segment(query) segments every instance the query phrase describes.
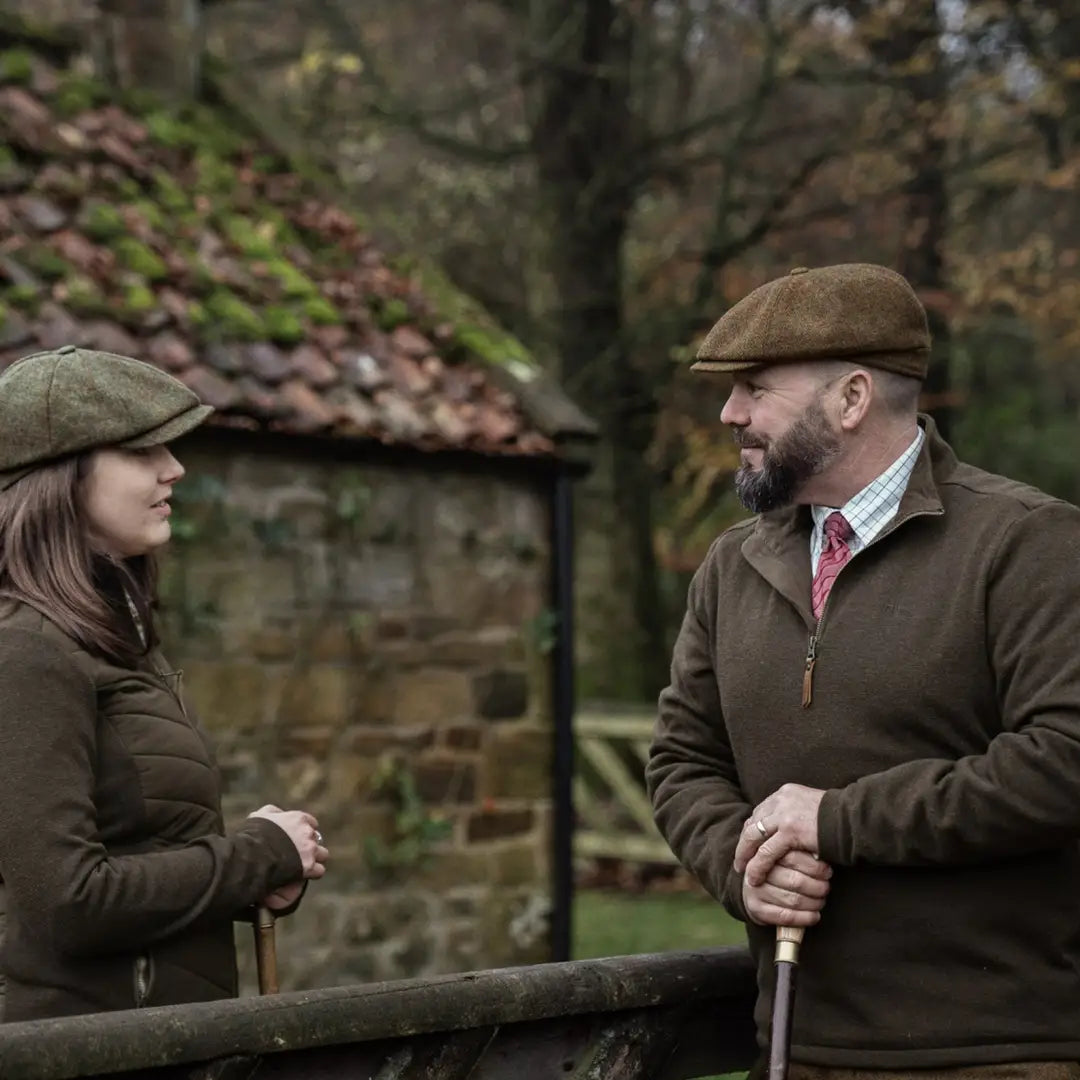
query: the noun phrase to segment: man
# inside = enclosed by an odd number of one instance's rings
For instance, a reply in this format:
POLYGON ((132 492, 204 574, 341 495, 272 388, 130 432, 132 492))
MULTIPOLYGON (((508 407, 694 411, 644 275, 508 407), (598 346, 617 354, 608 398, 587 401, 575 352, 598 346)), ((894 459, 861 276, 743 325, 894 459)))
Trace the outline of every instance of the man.
POLYGON ((721 415, 742 451, 735 487, 746 506, 759 514, 719 536, 692 581, 646 773, 658 825, 678 857, 747 929, 758 967, 757 1024, 761 1046, 767 1045, 776 925, 806 926, 792 1036, 792 1077, 1080 1078, 1080 510, 1034 489, 960 463, 916 404, 930 349, 925 313, 906 280, 881 266, 845 265, 793 272, 748 294, 713 326, 699 352, 695 370, 732 373, 733 385, 721 415))

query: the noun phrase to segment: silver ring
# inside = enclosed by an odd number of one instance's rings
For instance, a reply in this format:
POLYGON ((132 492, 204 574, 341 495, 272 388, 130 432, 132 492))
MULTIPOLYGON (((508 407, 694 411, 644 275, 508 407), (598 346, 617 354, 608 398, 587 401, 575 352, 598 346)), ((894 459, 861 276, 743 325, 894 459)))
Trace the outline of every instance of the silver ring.
POLYGON ((758 819, 754 824, 763 839, 769 839, 769 832, 762 820, 758 819))
POLYGON ((323 838, 322 833, 316 830, 315 833, 315 838, 316 842, 319 846, 323 846, 323 838))

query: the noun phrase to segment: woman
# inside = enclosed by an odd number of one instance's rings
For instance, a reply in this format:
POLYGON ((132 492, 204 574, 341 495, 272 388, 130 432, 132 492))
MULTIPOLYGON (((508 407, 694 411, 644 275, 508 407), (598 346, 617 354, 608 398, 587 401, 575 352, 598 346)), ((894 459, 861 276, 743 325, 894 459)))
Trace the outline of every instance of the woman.
POLYGON ((172 672, 156 646, 153 553, 170 539, 169 497, 185 472, 165 444, 198 426, 210 412, 182 383, 138 360, 66 347, 20 359, 0 377, 0 877, 7 914, 0 968, 7 981, 2 1019, 10 1021, 230 997, 238 993, 232 923, 265 902, 282 913, 296 905, 305 879, 323 876, 327 853, 310 814, 264 806, 225 836, 220 809, 220 780, 206 736, 182 699, 179 672, 172 672))

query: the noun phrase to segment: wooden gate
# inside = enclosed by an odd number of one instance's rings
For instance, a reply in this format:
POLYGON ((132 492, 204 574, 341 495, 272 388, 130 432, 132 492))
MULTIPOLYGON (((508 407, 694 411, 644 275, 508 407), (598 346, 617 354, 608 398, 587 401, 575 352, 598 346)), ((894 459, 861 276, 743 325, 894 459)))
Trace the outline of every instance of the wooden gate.
POLYGON ((675 859, 653 822, 652 810, 644 785, 643 774, 656 713, 654 708, 624 705, 610 708, 584 707, 573 719, 577 757, 573 792, 576 822, 574 840, 575 856, 607 857, 636 862, 676 863, 675 859))

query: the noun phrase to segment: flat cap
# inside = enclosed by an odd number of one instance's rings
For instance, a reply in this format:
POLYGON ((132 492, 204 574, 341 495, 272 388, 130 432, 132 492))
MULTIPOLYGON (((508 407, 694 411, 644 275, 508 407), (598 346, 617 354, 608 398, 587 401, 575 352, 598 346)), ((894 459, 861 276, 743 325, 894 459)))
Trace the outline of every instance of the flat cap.
POLYGON ((150 364, 132 358, 68 345, 22 357, 0 375, 0 489, 5 489, 39 465, 94 448, 109 446, 143 448, 171 441, 200 425, 213 410, 181 382, 150 364))
POLYGON ((930 352, 930 337, 926 312, 908 281, 895 271, 879 265, 859 263, 828 266, 815 269, 795 268, 787 275, 764 284, 740 300, 717 321, 700 346, 692 371, 731 372, 766 364, 845 359, 924 380, 930 352))

